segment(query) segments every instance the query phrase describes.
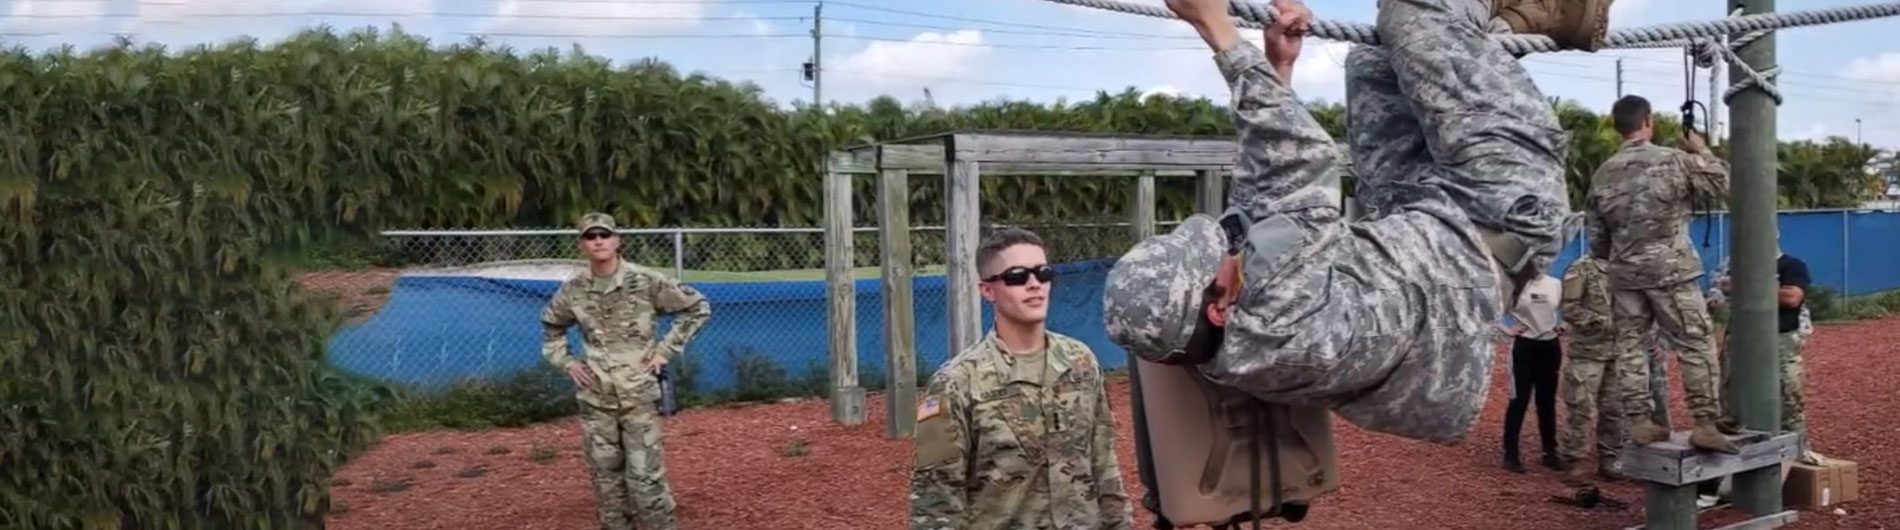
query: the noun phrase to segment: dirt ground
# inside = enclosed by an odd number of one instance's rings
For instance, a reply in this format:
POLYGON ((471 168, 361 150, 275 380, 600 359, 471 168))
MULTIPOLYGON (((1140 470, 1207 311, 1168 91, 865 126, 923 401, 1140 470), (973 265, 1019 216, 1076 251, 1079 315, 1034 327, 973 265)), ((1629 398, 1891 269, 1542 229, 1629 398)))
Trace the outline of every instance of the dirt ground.
MULTIPOLYGON (((826 403, 815 401, 687 411, 666 424, 666 456, 684 528, 884 529, 905 527, 910 443, 883 439, 881 396, 872 396, 868 424, 848 428, 830 425, 826 403)), ((397 529, 594 529, 594 502, 579 453, 578 424, 572 419, 523 429, 474 433, 432 432, 392 436, 341 472, 332 493, 341 506, 328 525, 339 530, 397 529)), ((1497 466, 1505 398, 1502 362, 1480 424, 1463 445, 1443 446, 1367 433, 1341 421, 1336 429, 1343 487, 1316 503, 1304 523, 1267 525, 1321 530, 1417 527, 1443 529, 1620 529, 1641 524, 1641 491, 1635 484, 1615 484, 1607 493, 1632 505, 1628 510, 1586 510, 1547 502, 1549 496, 1568 493, 1553 474, 1539 466, 1534 417, 1527 419, 1522 443, 1529 474, 1511 474, 1497 466)), ((1860 463, 1861 501, 1800 514, 1795 529, 1900 529, 1900 502, 1894 490, 1900 458, 1900 400, 1893 389, 1900 368, 1900 318, 1819 327, 1806 353, 1808 421, 1818 452, 1860 463)), ((1118 410, 1118 451, 1131 497, 1140 498, 1125 381, 1109 386, 1118 410)), ((1670 384, 1678 429, 1686 428, 1679 381, 1670 384)), ((1704 516, 1702 529, 1739 519, 1732 514, 1704 516)), ((1137 528, 1152 528, 1151 517, 1137 505, 1137 528)))

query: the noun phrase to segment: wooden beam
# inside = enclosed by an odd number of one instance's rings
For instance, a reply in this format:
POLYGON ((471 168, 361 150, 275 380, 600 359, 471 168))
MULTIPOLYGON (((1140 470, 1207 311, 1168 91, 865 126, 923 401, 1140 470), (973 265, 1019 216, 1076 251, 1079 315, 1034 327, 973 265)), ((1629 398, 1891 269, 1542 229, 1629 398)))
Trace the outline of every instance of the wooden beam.
POLYGON ((1196 211, 1202 213, 1218 217, 1225 209, 1224 191, 1225 191, 1225 178, 1222 172, 1206 170, 1197 171, 1197 178, 1195 195, 1196 211))
MULTIPOLYGON (((948 322, 948 352, 953 356, 977 342, 981 329, 981 301, 977 291, 978 271, 974 256, 980 240, 979 162, 959 158, 955 148, 946 148, 945 153, 946 240, 945 262, 946 298, 948 322)), ((948 141, 954 147, 959 138, 953 137, 948 141)))
MULTIPOLYGON (((856 425, 865 422, 865 393, 859 385, 857 369, 854 264, 852 217, 852 174, 827 169, 823 195, 825 207, 826 270, 828 305, 828 334, 831 389, 831 410, 833 419, 843 425, 856 425)), ((848 155, 839 154, 830 160, 839 166, 848 165, 848 155)))
MULTIPOLYGON (((943 145, 933 143, 908 145, 886 144, 852 153, 855 167, 868 167, 880 170, 903 169, 914 175, 941 175, 944 171, 943 145)), ((1010 176, 1021 175, 1044 176, 1127 176, 1140 174, 1144 169, 1139 166, 1049 164, 992 162, 983 164, 986 176, 1010 176)), ((1196 175, 1196 169, 1154 169, 1157 177, 1191 177, 1196 175)), ((1221 168, 1232 166, 1229 162, 1215 166, 1221 168)))
POLYGON ((912 251, 910 228, 908 171, 903 170, 884 170, 879 173, 878 194, 880 254, 884 316, 883 335, 886 348, 887 387, 885 392, 886 434, 889 439, 907 439, 914 435, 916 420, 916 365, 912 251))
POLYGON ((1751 432, 1729 437, 1740 447, 1741 453, 1732 455, 1695 449, 1688 442, 1688 431, 1673 433, 1670 440, 1628 449, 1618 458, 1621 472, 1633 478, 1670 486, 1691 485, 1760 468, 1776 466, 1796 456, 1799 434, 1787 433, 1771 437, 1765 433, 1751 432))
POLYGON ((1154 235, 1156 231, 1156 198, 1155 178, 1150 171, 1139 176, 1131 190, 1128 208, 1130 219, 1132 242, 1137 244, 1154 235))
POLYGON ((1078 169, 1112 167, 1132 169, 1196 168, 1230 167, 1235 163, 1236 142, 1226 138, 1159 138, 1096 136, 1062 136, 1025 134, 959 133, 950 138, 959 159, 980 163, 1017 164, 1037 164, 1072 167, 1078 169))

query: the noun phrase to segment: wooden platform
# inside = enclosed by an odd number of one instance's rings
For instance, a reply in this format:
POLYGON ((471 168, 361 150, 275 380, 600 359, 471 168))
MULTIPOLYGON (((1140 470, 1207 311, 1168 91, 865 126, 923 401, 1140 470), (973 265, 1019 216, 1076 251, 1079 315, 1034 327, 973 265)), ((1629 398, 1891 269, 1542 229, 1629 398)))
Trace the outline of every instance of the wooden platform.
MULTIPOLYGON (((1738 455, 1699 450, 1688 443, 1688 431, 1673 432, 1668 441, 1628 449, 1619 456, 1618 465, 1625 476, 1645 482, 1645 525, 1630 528, 1630 530, 1695 530, 1698 511, 1696 506, 1697 484, 1752 470, 1779 465, 1797 457, 1799 434, 1776 435, 1755 431, 1746 431, 1728 438, 1741 449, 1738 455)), ((1796 512, 1789 510, 1765 515, 1722 527, 1717 530, 1763 530, 1783 526, 1797 520, 1796 512)))

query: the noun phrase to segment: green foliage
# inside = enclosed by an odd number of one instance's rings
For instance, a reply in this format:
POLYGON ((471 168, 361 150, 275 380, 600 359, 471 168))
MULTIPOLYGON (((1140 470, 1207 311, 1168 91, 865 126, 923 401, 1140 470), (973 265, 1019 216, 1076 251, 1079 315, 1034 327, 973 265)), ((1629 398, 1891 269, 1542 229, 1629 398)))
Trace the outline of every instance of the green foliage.
POLYGON ((1900 313, 1900 290, 1892 290, 1873 294, 1851 297, 1843 297, 1837 290, 1824 286, 1813 286, 1807 293, 1805 301, 1809 308, 1813 320, 1817 322, 1835 322, 1876 319, 1900 313))
POLYGON ((92 74, 63 76, 59 95, 19 58, 0 57, 0 174, 0 321, 0 442, 0 528, 68 529, 321 528, 330 504, 329 482, 334 471, 375 439, 374 420, 391 396, 383 389, 328 371, 323 346, 338 322, 328 308, 298 293, 285 242, 300 229, 275 217, 277 182, 250 182, 207 152, 199 130, 249 127, 239 123, 212 123, 184 114, 159 116, 138 93, 162 81, 114 65, 139 59, 126 54, 76 66, 92 74))
POLYGON ((404 432, 442 428, 466 431, 474 431, 497 427, 517 427, 572 416, 577 410, 573 384, 564 372, 551 366, 539 364, 535 367, 498 380, 470 380, 436 391, 407 390, 382 423, 382 428, 390 432, 404 432))

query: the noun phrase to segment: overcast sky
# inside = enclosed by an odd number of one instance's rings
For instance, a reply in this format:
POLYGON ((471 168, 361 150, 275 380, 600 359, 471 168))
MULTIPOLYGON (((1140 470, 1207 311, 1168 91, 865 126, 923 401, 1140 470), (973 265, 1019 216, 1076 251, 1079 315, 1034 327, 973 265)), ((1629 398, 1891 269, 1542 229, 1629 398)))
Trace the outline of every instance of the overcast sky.
MULTIPOLYGON (((304 27, 325 24, 341 29, 395 24, 444 45, 478 35, 522 49, 574 46, 620 61, 656 56, 684 70, 757 83, 776 102, 810 101, 813 88, 801 78, 800 65, 812 56, 812 0, 0 0, 0 42, 40 49, 69 44, 83 49, 107 43, 116 33, 177 48, 203 43, 220 43, 246 34, 270 42, 304 27)), ((1041 0, 857 0, 823 2, 823 96, 828 101, 859 103, 884 93, 912 103, 928 95, 945 107, 999 98, 1045 101, 1090 99, 1097 90, 1161 91, 1204 96, 1224 102, 1228 96, 1208 52, 1184 25, 1175 21, 1060 5, 1041 0)), ((1855 137, 1858 117, 1864 141, 1888 148, 1900 147, 1900 37, 1900 17, 1784 31, 1778 38, 1785 95, 1778 126, 1784 138, 1855 137)), ((1617 97, 1617 59, 1621 58, 1625 92, 1648 96, 1659 108, 1674 109, 1685 98, 1682 53, 1674 50, 1613 50, 1597 53, 1540 54, 1525 60, 1544 91, 1603 111, 1617 97)), ((1307 100, 1342 101, 1346 44, 1310 39, 1296 73, 1296 90, 1307 100)), ((1619 0, 1613 28, 1719 17, 1723 4, 1707 0, 1619 0)), ((1372 22, 1375 0, 1314 0, 1308 3, 1321 19, 1372 22)), ((1779 0, 1778 9, 1789 11, 1871 3, 1875 0, 1779 0)), ((1696 98, 1707 100, 1708 70, 1695 70, 1696 98)), ((1162 0, 1133 0, 1158 5, 1162 0)))

